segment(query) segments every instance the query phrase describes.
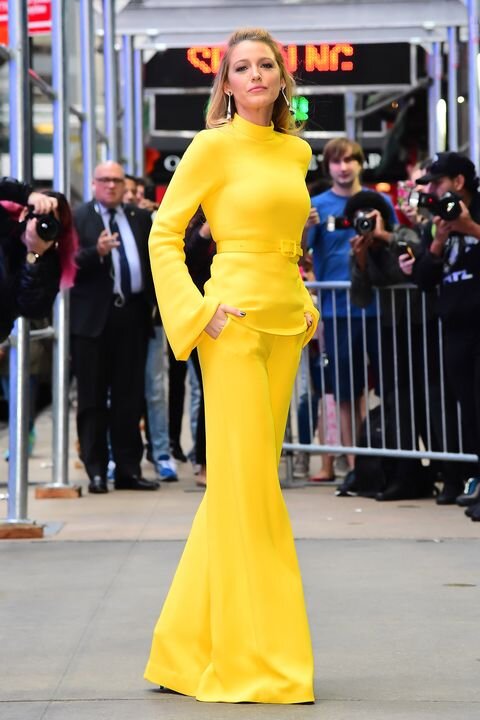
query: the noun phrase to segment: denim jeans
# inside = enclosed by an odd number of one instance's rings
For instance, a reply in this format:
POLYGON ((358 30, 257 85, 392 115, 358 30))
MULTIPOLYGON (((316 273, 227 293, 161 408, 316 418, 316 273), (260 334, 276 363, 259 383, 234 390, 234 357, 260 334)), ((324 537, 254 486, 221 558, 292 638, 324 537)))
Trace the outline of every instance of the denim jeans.
POLYGON ((160 456, 165 455, 170 456, 168 425, 168 412, 165 388, 167 373, 164 354, 164 332, 162 327, 156 325, 154 329, 155 336, 149 339, 145 372, 145 393, 153 459, 156 467, 160 456))
POLYGON ((299 440, 300 444, 310 444, 313 436, 316 430, 319 401, 320 397, 313 382, 314 367, 308 349, 302 353, 300 368, 301 375, 300 390, 300 396, 297 409, 297 417, 299 440), (309 394, 309 384, 313 385, 309 394), (309 374, 312 378, 312 382, 310 382, 309 374), (309 395, 311 404, 309 409, 309 395))
POLYGON ((190 383, 190 426, 192 438, 195 439, 196 435, 197 423, 199 409, 201 398, 201 391, 195 369, 191 358, 190 357, 187 363, 189 383, 190 383))

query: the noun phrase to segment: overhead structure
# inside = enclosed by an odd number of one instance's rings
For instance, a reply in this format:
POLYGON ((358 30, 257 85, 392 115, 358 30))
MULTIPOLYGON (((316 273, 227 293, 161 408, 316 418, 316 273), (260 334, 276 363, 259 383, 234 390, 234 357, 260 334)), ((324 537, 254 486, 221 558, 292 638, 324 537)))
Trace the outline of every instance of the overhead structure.
MULTIPOLYGON (((478 110, 476 47, 478 51, 476 0, 130 0, 118 14, 116 24, 118 35, 134 35, 137 50, 159 52, 182 48, 210 48, 222 44, 231 31, 242 26, 266 27, 283 45, 330 44, 347 42, 352 45, 408 43, 413 50, 420 45, 428 55, 427 72, 432 86, 429 91, 429 152, 440 150, 444 146, 446 115, 448 111, 448 132, 452 148, 458 146, 457 107, 456 101, 457 69, 453 61, 448 66, 448 104, 442 96, 442 55, 451 47, 456 58, 458 40, 468 43, 469 105, 469 151, 473 160, 478 163, 478 110)), ((388 88, 372 88, 370 83, 355 88, 344 86, 340 81, 336 88, 325 87, 325 94, 345 94, 345 124, 356 129, 367 111, 357 104, 356 98, 363 93, 412 91, 417 85, 417 78, 412 77, 406 89, 395 83, 388 88)), ((177 133, 151 125, 151 139, 162 149, 185 146, 194 132, 186 128, 177 133)), ((174 94, 169 87, 150 92, 150 119, 155 113, 154 102, 159 95, 174 94)), ((305 137, 314 145, 327 139, 324 132, 307 130, 305 137)), ((316 88, 298 88, 302 95, 321 91, 321 82, 316 88)), ((385 53, 383 67, 395 68, 395 61, 385 53)), ((203 90, 178 87, 187 96, 203 90)), ((359 137, 365 144, 378 142, 372 134, 371 138, 359 137)), ((173 104, 169 103, 168 112, 173 112, 173 104)), ((412 68, 416 56, 412 53, 412 68)))
POLYGON ((353 43, 392 42, 412 42, 417 43, 442 42, 446 40, 448 26, 467 26, 467 16, 464 0, 224 0, 131 0, 117 17, 117 29, 120 34, 144 35, 145 47, 163 43, 166 47, 185 47, 202 44, 208 45, 221 43, 233 29, 244 26, 265 27, 282 42, 302 44, 313 40, 318 43, 346 41, 353 43))

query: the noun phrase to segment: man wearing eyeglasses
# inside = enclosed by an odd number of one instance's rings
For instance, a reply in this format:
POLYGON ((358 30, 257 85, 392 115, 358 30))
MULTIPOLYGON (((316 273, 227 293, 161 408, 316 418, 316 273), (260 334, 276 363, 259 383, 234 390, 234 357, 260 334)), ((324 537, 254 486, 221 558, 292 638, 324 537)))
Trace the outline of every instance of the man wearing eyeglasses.
POLYGON ((80 206, 75 213, 75 222, 81 247, 77 257, 78 272, 75 285, 71 293, 71 316, 72 354, 78 392, 77 427, 81 454, 89 479, 89 493, 107 493, 108 441, 111 446, 115 468, 115 489, 157 490, 159 483, 142 478, 140 469, 143 447, 139 426, 143 408, 145 359, 151 320, 153 288, 148 257, 148 240, 151 224, 150 212, 122 203, 125 187, 125 170, 117 163, 109 161, 96 166, 93 181, 93 200, 80 206))

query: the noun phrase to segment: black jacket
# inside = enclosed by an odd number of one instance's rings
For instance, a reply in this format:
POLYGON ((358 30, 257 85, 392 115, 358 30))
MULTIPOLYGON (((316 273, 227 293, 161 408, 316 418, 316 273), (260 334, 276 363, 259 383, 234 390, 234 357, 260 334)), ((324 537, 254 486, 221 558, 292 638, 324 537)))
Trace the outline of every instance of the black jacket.
MULTIPOLYGON (((420 239, 416 231, 404 226, 398 226, 393 232, 393 236, 389 244, 381 243, 368 249, 365 272, 361 271, 352 253, 350 262, 351 278, 351 302, 359 307, 366 308, 375 298, 375 288, 379 289, 380 314, 382 325, 387 326, 392 326, 394 317, 397 324, 407 314, 407 290, 402 290, 393 291, 382 289, 390 286, 410 284, 411 280, 401 271, 398 260, 399 255, 405 251, 398 248, 398 242, 407 243, 415 253, 419 251, 420 239)), ((412 322, 418 324, 422 322, 422 302, 419 292, 410 290, 410 310, 412 322)), ((432 301, 435 299, 429 296, 427 304, 427 318, 432 317, 435 313, 432 301)))
POLYGON ((188 269, 193 281, 202 294, 204 294, 204 285, 209 279, 211 274, 210 269, 213 258, 216 252, 216 246, 212 238, 204 238, 199 232, 204 222, 200 222, 192 228, 190 228, 185 237, 185 261, 188 269))
MULTIPOLYGON (((413 280, 421 289, 429 290, 439 286, 438 310, 445 324, 471 324, 480 312, 480 240, 457 233, 451 234, 447 241, 443 256, 438 257, 429 251, 433 238, 433 223, 429 222, 423 227, 423 249, 414 266, 413 280)), ((476 193, 469 207, 469 211, 474 221, 480 225, 480 194, 476 193)))
MULTIPOLYGON (((60 264, 58 254, 53 248, 44 253, 36 264, 30 265, 25 260, 27 250, 21 239, 22 226, 11 219, 10 215, 0 206, 0 342, 8 337, 16 317, 23 316, 31 319, 44 317, 49 315, 59 287, 60 275, 60 264)), ((12 201, 25 206, 32 190, 30 186, 9 178, 2 178, 0 182, 0 199, 12 201)))
MULTIPOLYGON (((98 337, 104 329, 113 301, 113 283, 111 254, 100 257, 96 248, 98 237, 104 229, 102 217, 96 210, 96 204, 92 201, 79 206, 74 214, 74 222, 79 238, 80 247, 76 259, 78 269, 75 284, 71 292, 71 334, 87 337, 98 337)), ((148 251, 148 239, 151 227, 151 216, 149 212, 128 204, 124 210, 137 244, 142 268, 144 287, 143 296, 145 313, 151 318, 154 302, 154 293, 148 251)))

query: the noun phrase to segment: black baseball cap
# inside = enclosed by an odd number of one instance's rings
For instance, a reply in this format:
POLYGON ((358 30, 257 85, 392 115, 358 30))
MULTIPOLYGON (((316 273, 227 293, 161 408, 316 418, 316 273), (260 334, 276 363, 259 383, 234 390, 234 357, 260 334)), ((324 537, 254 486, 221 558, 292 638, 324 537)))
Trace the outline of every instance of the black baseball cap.
POLYGON ((435 155, 427 169, 427 173, 416 181, 417 184, 424 185, 443 177, 453 178, 462 174, 465 178, 466 185, 470 185, 476 176, 476 171, 473 162, 468 158, 456 152, 442 152, 435 155))

